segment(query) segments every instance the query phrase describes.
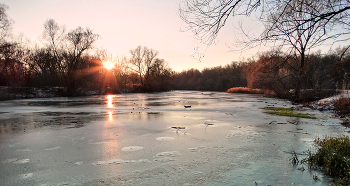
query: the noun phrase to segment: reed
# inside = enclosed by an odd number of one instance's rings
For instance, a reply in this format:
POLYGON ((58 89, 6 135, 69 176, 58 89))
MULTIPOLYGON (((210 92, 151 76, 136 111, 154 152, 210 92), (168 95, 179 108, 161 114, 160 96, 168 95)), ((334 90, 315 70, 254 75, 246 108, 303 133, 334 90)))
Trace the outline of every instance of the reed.
POLYGON ((316 153, 309 152, 305 160, 304 161, 308 163, 310 168, 318 169, 322 170, 325 174, 333 178, 337 185, 350 185, 350 140, 348 136, 342 136, 338 137, 326 137, 323 139, 317 138, 315 141, 317 145, 316 153))

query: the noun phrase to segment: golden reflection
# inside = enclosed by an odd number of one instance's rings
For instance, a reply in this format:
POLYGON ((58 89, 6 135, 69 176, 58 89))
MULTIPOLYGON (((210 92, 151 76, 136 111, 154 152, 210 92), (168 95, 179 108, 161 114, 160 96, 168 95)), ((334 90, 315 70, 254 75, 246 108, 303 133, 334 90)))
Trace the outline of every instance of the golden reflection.
MULTIPOLYGON (((119 127, 119 122, 115 120, 114 122, 113 119, 113 111, 107 111, 108 115, 108 120, 104 121, 103 128, 99 130, 98 135, 101 142, 101 150, 99 151, 101 158, 97 161, 99 161, 103 164, 110 164, 110 162, 114 162, 115 160, 120 158, 120 151, 117 149, 120 149, 118 142, 120 140, 119 137, 120 136, 122 132, 119 127)), ((108 166, 104 168, 102 168, 109 172, 114 173, 120 171, 118 166, 108 166)))
POLYGON ((107 97, 107 107, 109 108, 113 108, 114 107, 113 104, 113 95, 107 95, 106 99, 107 97))
POLYGON ((108 121, 111 122, 113 121, 113 112, 111 111, 108 112, 109 117, 108 121))

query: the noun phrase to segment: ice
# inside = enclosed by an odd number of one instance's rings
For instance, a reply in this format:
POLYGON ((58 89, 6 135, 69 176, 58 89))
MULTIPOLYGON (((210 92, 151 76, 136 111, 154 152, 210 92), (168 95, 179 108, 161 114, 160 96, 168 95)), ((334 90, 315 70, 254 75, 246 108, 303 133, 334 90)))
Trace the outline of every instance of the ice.
POLYGON ((82 165, 84 163, 81 161, 73 163, 76 165, 82 165))
POLYGON ((59 149, 60 147, 61 146, 57 146, 50 148, 46 148, 45 150, 49 151, 59 149))
POLYGON ((139 146, 127 146, 129 147, 124 147, 120 150, 124 151, 128 151, 126 152, 131 151, 136 151, 141 150, 145 147, 139 146))
POLYGON ((108 143, 105 141, 101 141, 99 142, 89 142, 89 144, 100 145, 101 144, 108 143))
POLYGON ((6 163, 10 163, 14 162, 18 160, 17 158, 10 158, 12 159, 7 159, 1 162, 5 164, 6 163))
POLYGON ((16 164, 20 164, 29 163, 30 161, 30 159, 20 159, 22 160, 13 161, 12 163, 16 164))
POLYGON ((176 138, 172 137, 157 137, 156 140, 161 141, 168 141, 173 140, 176 138))
POLYGON ((33 151, 29 148, 24 148, 26 149, 19 149, 15 151, 28 152, 33 151))
POLYGON ((252 185, 256 182, 260 185, 291 185, 296 182, 300 185, 312 185, 325 186, 330 184, 326 177, 319 176, 322 180, 315 183, 311 175, 322 175, 312 170, 300 171, 289 162, 291 149, 301 153, 314 148, 315 137, 349 135, 338 119, 329 114, 313 110, 306 110, 319 118, 315 120, 268 115, 260 108, 272 105, 283 107, 294 107, 291 103, 285 100, 264 97, 260 95, 234 94, 215 92, 185 91, 172 91, 170 92, 141 94, 137 93, 112 96, 113 107, 108 107, 107 96, 91 96, 85 97, 12 100, 0 102, 0 120, 0 141, 1 185, 85 185, 89 186, 100 185, 215 185, 227 186, 232 185, 252 185), (191 105, 191 108, 184 109, 184 105, 191 105), (183 127, 178 130, 171 127, 183 127))
POLYGON ((19 177, 21 177, 21 179, 25 179, 30 178, 34 176, 34 173, 26 173, 28 174, 23 174, 19 177))
POLYGON ((182 155, 177 151, 170 151, 168 152, 161 152, 156 154, 156 157, 176 157, 182 155))
POLYGON ((102 161, 98 161, 92 164, 94 165, 98 165, 113 164, 118 164, 125 163, 125 161, 120 159, 111 159, 113 160, 102 161))
POLYGON ((98 161, 91 164, 96 165, 105 165, 110 164, 108 165, 115 164, 121 164, 136 163, 150 163, 151 161, 147 159, 133 160, 129 160, 115 159, 111 159, 113 160, 102 161, 98 161))

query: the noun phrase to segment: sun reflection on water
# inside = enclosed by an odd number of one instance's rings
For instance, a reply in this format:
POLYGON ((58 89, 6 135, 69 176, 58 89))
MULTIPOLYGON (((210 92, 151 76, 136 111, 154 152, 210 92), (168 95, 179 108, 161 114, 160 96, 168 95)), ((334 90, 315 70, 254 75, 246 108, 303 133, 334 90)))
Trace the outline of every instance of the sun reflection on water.
POLYGON ((113 104, 113 95, 108 95, 106 96, 107 100, 107 107, 109 108, 113 108, 114 107, 113 104))
POLYGON ((113 121, 113 113, 114 112, 110 111, 108 113, 109 118, 108 121, 111 122, 113 121))

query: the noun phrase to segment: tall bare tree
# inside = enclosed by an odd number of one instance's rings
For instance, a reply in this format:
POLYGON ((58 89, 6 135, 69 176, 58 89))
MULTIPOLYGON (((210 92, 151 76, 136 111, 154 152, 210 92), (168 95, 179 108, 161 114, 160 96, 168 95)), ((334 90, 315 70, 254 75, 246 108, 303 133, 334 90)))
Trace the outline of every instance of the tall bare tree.
POLYGON ((285 64, 293 61, 297 61, 297 63, 288 64, 294 69, 296 74, 297 74, 294 87, 295 91, 295 99, 297 102, 300 98, 300 92, 302 80, 305 75, 305 68, 307 61, 307 56, 313 48, 322 44, 329 39, 336 39, 340 36, 346 34, 350 34, 345 32, 331 34, 332 28, 337 26, 336 19, 331 21, 327 19, 323 19, 312 21, 305 21, 313 19, 313 15, 317 14, 327 8, 323 1, 303 0, 294 0, 283 6, 273 12, 269 13, 265 22, 265 30, 261 36, 253 41, 273 42, 278 46, 285 49, 294 60, 285 60, 285 64))
POLYGON ((47 55, 52 55, 52 57, 50 61, 46 61, 52 66, 53 70, 56 70, 59 75, 58 77, 60 78, 61 82, 63 82, 64 81, 65 73, 63 61, 63 48, 64 40, 66 36, 65 29, 63 26, 59 26, 57 22, 56 22, 52 19, 48 19, 44 24, 44 30, 42 36, 47 42, 47 46, 46 51, 47 49, 47 55))
POLYGON ((142 88, 144 85, 146 79, 147 81, 148 76, 149 76, 152 64, 154 60, 158 54, 158 51, 144 47, 138 46, 136 49, 132 50, 130 50, 131 58, 130 57, 130 62, 133 66, 133 70, 137 73, 139 74, 140 81, 142 88))
POLYGON ((68 95, 74 95, 76 92, 76 79, 79 67, 84 60, 82 58, 83 53, 89 49, 92 48, 93 43, 99 38, 99 34, 94 34, 91 30, 87 28, 85 29, 81 27, 79 27, 74 30, 68 33, 66 37, 67 41, 67 52, 65 55, 65 65, 67 76, 66 74, 67 91, 68 95))
POLYGON ((198 0, 187 0, 180 9, 180 16, 187 24, 189 29, 193 31, 196 37, 208 44, 213 43, 220 30, 225 24, 230 16, 236 17, 239 16, 249 16, 254 13, 263 24, 265 28, 263 32, 257 37, 246 35, 249 39, 243 43, 243 48, 256 46, 256 44, 272 44, 280 50, 286 51, 293 60, 286 58, 285 63, 293 61, 298 61, 298 63, 288 64, 298 73, 295 85, 295 100, 299 100, 301 85, 302 80, 305 74, 305 69, 306 57, 312 49, 322 44, 326 41, 332 40, 333 42, 349 40, 350 28, 350 0, 331 0, 327 1, 317 0, 267 0, 263 1, 259 0, 210 0, 206 1, 198 0))
MULTIPOLYGON (((12 22, 8 16, 7 17, 6 10, 8 9, 7 5, 3 4, 0 4, 0 41, 1 45, 3 43, 5 38, 11 34, 11 28, 12 22)), ((1 47, 3 47, 2 45, 1 47)))
MULTIPOLYGON (((179 15, 183 21, 187 24, 187 29, 192 31, 197 39, 200 39, 203 43, 212 44, 215 40, 221 28, 225 25, 229 18, 237 18, 241 16, 249 16, 254 15, 259 19, 263 21, 269 21, 271 13, 276 15, 275 23, 280 23, 286 14, 295 13, 301 13, 308 16, 304 17, 299 17, 300 25, 313 23, 314 24, 326 20, 326 24, 323 25, 331 27, 336 24, 341 26, 345 30, 349 31, 350 27, 349 18, 350 4, 350 0, 329 0, 325 1, 317 0, 315 1, 305 0, 229 0, 186 0, 179 6, 179 15), (297 9, 291 10, 290 7, 295 7, 294 4, 302 4, 304 9, 297 9), (313 10, 313 12, 306 12, 309 10, 313 10)), ((270 30, 274 26, 273 24, 266 30, 270 30)))

